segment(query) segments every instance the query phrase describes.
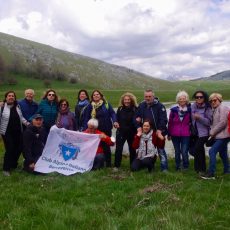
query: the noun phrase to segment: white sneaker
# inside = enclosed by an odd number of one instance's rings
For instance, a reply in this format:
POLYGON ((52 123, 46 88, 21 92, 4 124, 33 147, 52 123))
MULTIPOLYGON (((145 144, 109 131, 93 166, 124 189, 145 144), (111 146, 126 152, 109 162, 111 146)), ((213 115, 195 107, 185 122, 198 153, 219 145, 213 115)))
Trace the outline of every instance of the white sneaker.
POLYGON ((114 172, 118 172, 120 170, 116 167, 114 167, 112 171, 114 172))
POLYGON ((10 176, 10 172, 8 171, 3 171, 3 175, 6 176, 10 176))

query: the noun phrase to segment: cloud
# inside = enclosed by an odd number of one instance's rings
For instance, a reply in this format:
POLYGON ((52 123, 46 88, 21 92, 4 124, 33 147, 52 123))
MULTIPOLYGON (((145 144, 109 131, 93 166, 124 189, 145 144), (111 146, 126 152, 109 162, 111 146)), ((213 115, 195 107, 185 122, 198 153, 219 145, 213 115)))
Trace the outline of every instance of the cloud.
POLYGON ((189 1, 177 0, 119 0, 115 1, 111 0, 71 0, 67 1, 61 0, 52 0, 48 2, 44 0, 33 1, 19 0, 9 0, 1 2, 0 17, 0 31, 53 46, 62 49, 92 57, 137 70, 156 77, 165 78, 170 75, 197 77, 207 76, 225 70, 229 68, 230 34, 229 24, 230 20, 230 1, 203 1, 193 0, 189 1))

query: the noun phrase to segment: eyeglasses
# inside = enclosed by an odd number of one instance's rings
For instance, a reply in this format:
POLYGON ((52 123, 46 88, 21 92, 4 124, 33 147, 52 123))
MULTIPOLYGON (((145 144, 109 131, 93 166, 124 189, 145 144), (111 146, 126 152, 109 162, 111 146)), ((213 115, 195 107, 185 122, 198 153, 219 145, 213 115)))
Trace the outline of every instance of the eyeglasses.
POLYGON ((205 97, 203 96, 195 96, 195 99, 203 99, 205 97))
POLYGON ((61 106, 68 106, 66 105, 68 104, 65 103, 61 104, 61 106))
POLYGON ((55 96, 55 94, 49 93, 48 96, 55 96))
POLYGON ((210 100, 210 103, 214 103, 213 102, 215 103, 219 100, 217 99, 214 99, 210 100))

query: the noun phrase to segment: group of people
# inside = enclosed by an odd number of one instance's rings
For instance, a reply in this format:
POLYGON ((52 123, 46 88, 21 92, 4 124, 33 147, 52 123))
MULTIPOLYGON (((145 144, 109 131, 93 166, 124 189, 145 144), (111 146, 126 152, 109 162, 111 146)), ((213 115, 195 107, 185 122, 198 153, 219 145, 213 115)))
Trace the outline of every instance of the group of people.
POLYGON ((98 134, 101 139, 94 161, 93 169, 98 169, 112 166, 110 146, 116 144, 114 170, 118 170, 121 165, 124 144, 127 140, 130 157, 130 170, 136 171, 146 167, 150 173, 153 169, 158 155, 159 155, 161 171, 168 172, 168 161, 165 146, 165 139, 172 140, 175 151, 175 170, 186 170, 189 166, 189 153, 194 156, 194 169, 204 179, 215 178, 216 164, 216 156, 219 151, 224 167, 223 173, 229 173, 228 144, 230 139, 229 108, 222 104, 222 96, 218 93, 214 93, 209 96, 205 91, 199 90, 193 94, 194 103, 190 104, 189 97, 186 91, 179 91, 176 97, 176 105, 170 109, 169 120, 165 107, 154 94, 153 90, 145 90, 144 99, 138 106, 135 95, 131 93, 126 93, 121 96, 119 106, 115 112, 112 106, 105 98, 101 91, 95 89, 90 96, 86 90, 79 90, 74 113, 70 111, 68 99, 59 99, 57 93, 52 88, 46 91, 40 103, 34 102, 34 90, 28 88, 25 92, 25 99, 17 100, 15 91, 6 91, 4 100, 0 105, 0 133, 4 142, 5 150, 3 165, 3 174, 8 177, 12 169, 16 169, 21 152, 24 158, 24 169, 29 172, 33 172, 36 162, 41 155, 51 127, 55 125, 59 128, 94 134, 98 134), (207 171, 206 167, 205 145, 208 141, 213 143, 209 151, 209 167, 207 171), (116 128, 116 142, 112 137, 112 127, 116 128))

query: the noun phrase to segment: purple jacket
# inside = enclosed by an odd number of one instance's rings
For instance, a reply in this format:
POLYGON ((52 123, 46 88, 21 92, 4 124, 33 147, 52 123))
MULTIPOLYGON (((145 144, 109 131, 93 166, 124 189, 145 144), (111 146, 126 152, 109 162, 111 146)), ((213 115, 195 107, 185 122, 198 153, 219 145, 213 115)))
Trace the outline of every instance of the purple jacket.
POLYGON ((190 130, 189 126, 190 122, 190 114, 191 110, 189 106, 188 109, 188 111, 186 111, 182 120, 180 120, 179 113, 179 108, 180 107, 176 106, 172 108, 171 108, 169 117, 168 130, 169 136, 190 136, 190 130))
POLYGON ((196 125, 198 132, 199 137, 202 137, 209 136, 210 127, 212 118, 212 111, 211 107, 208 107, 205 105, 201 107, 198 107, 196 103, 193 103, 191 107, 192 113, 193 114, 199 114, 200 118, 201 119, 196 120, 192 119, 193 125, 194 125, 196 121, 196 125))

